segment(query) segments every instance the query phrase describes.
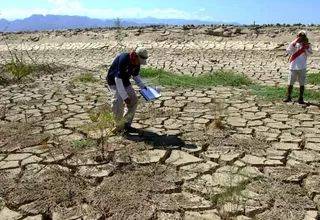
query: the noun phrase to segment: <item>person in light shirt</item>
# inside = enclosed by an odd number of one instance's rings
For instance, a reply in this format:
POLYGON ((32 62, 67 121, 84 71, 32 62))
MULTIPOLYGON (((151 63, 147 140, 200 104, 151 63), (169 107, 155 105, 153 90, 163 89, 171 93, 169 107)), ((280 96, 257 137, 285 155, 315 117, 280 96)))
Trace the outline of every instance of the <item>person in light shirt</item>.
POLYGON ((312 55, 312 48, 310 43, 309 42, 306 31, 301 30, 303 31, 298 32, 297 39, 290 43, 287 49, 287 53, 288 52, 290 56, 289 61, 289 75, 288 80, 287 97, 282 101, 287 102, 293 101, 291 96, 293 88, 293 86, 297 78, 298 78, 300 89, 299 99, 298 100, 299 104, 304 104, 303 93, 304 95, 305 85, 306 76, 307 62, 307 58, 311 53, 312 55))

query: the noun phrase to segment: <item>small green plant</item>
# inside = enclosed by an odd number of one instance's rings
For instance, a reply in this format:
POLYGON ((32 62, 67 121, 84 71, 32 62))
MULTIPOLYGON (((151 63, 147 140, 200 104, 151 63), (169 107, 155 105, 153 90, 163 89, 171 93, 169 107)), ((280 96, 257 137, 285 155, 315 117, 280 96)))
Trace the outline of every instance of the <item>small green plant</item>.
POLYGON ((248 183, 244 179, 239 173, 240 172, 236 169, 238 168, 233 168, 227 173, 226 174, 226 186, 223 187, 220 192, 219 192, 211 197, 211 201, 219 207, 219 212, 221 217, 225 220, 229 219, 235 214, 239 214, 241 213, 237 213, 240 208, 245 205, 245 198, 242 194, 242 193, 245 189, 248 183), (239 178, 243 179, 243 180, 239 182, 239 178))
POLYGON ((263 176, 258 175, 250 173, 246 168, 239 168, 235 166, 231 166, 229 169, 221 173, 221 178, 225 179, 220 191, 212 194, 211 199, 212 202, 217 205, 219 213, 223 220, 227 220, 231 219, 235 215, 242 214, 248 200, 248 195, 247 187, 249 183, 259 180, 263 178, 263 176))
POLYGON ((244 182, 236 186, 229 186, 224 188, 222 192, 222 193, 215 197, 213 197, 213 202, 217 202, 215 203, 220 207, 224 207, 220 210, 220 214, 225 220, 230 219, 231 215, 233 215, 229 213, 236 212, 245 204, 242 203, 245 203, 245 199, 243 195, 242 194, 243 190, 245 190, 246 185, 244 182), (229 210, 224 210, 224 209, 228 209, 229 210))
MULTIPOLYGON (((6 41, 4 40, 5 43, 7 47, 7 49, 10 55, 10 61, 9 61, 3 56, 0 57, 4 60, 4 65, 1 65, 1 78, 6 79, 7 77, 7 81, 11 81, 15 82, 19 81, 23 78, 29 76, 30 76, 33 71, 33 70, 32 66, 26 63, 23 56, 23 53, 20 54, 20 58, 16 53, 12 51, 6 41)), ((31 58, 28 53, 26 54, 31 58)))
POLYGON ((93 132, 99 135, 98 141, 97 144, 98 148, 100 145, 100 157, 99 161, 103 161, 106 159, 105 154, 105 148, 109 149, 108 148, 108 139, 112 134, 112 130, 116 127, 123 125, 125 120, 126 120, 126 117, 122 117, 124 118, 118 122, 120 123, 116 124, 114 122, 114 116, 110 106, 106 104, 101 106, 96 110, 89 110, 88 113, 91 122, 87 127, 86 125, 85 131, 89 132, 93 132))
POLYGON ((73 141, 71 144, 72 147, 75 148, 89 148, 95 146, 96 142, 94 140, 87 138, 86 139, 82 139, 73 141))
POLYGON ((34 81, 35 77, 39 77, 43 74, 52 74, 61 70, 62 70, 62 67, 53 67, 47 64, 28 63, 22 60, 18 59, 13 59, 12 61, 8 62, 4 60, 5 64, 0 65, 0 84, 7 85, 7 84, 24 82, 22 81, 26 80, 31 81, 34 81))
POLYGON ((114 19, 114 25, 116 29, 115 38, 115 39, 117 42, 117 46, 119 47, 120 51, 123 51, 124 50, 124 46, 123 42, 125 35, 122 31, 121 22, 120 18, 116 18, 118 19, 114 19))
POLYGON ((107 128, 112 128, 113 126, 113 117, 110 111, 104 107, 100 108, 100 111, 96 112, 90 111, 89 113, 89 117, 90 119, 93 123, 93 127, 90 128, 94 129, 92 130, 99 131, 100 135, 101 153, 101 157, 104 161, 105 157, 104 155, 105 149, 104 151, 105 145, 105 136, 109 135, 107 134, 105 134, 107 128))
POLYGON ((20 81, 22 78, 30 76, 32 74, 33 70, 32 66, 26 64, 19 61, 15 63, 9 63, 5 65, 5 71, 12 74, 13 78, 13 81, 20 81))
POLYGON ((93 74, 94 73, 88 72, 90 73, 82 73, 74 78, 74 81, 77 81, 85 83, 93 83, 98 81, 93 74))
POLYGON ((34 80, 34 77, 38 77, 42 74, 54 73, 60 71, 61 67, 56 66, 52 67, 51 65, 47 64, 37 64, 27 51, 20 50, 18 55, 18 51, 12 51, 5 39, 2 39, 6 45, 9 56, 8 60, 4 55, 0 54, 1 59, 3 64, 0 64, 0 85, 7 85, 12 83, 16 83, 20 82, 25 79, 34 80))

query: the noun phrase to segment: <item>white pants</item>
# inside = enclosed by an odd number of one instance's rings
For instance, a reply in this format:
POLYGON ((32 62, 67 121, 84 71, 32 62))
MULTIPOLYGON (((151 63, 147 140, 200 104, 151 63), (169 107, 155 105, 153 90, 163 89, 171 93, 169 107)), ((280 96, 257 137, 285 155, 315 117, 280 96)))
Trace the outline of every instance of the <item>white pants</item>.
POLYGON ((288 84, 290 85, 294 85, 294 82, 295 84, 297 77, 300 85, 300 86, 304 86, 305 85, 306 75, 306 69, 301 69, 303 70, 289 70, 288 84))
POLYGON ((112 96, 111 105, 112 111, 114 115, 114 121, 116 126, 118 127, 123 127, 121 120, 124 116, 127 120, 123 122, 129 126, 131 125, 135 114, 138 102, 138 99, 134 89, 133 89, 132 85, 129 86, 125 88, 126 91, 130 99, 130 104, 128 105, 124 103, 124 101, 121 97, 117 89, 116 85, 111 85, 113 86, 108 86, 112 96), (124 110, 125 104, 126 106, 126 111, 124 115, 124 110), (119 121, 122 125, 121 126, 119 125, 119 121))

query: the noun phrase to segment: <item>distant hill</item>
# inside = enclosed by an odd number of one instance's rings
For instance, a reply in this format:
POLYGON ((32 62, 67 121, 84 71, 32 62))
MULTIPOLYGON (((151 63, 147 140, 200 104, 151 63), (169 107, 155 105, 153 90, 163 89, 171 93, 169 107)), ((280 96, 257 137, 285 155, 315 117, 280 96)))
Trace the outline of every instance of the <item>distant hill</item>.
MULTIPOLYGON (((0 31, 12 32, 25 31, 34 31, 55 30, 83 28, 99 28, 114 27, 114 21, 110 19, 104 19, 106 20, 90 18, 85 16, 78 16, 56 15, 33 15, 27 18, 10 21, 4 19, 0 19, 0 31)), ((121 26, 125 27, 132 26, 162 25, 185 25, 189 24, 198 25, 225 24, 240 25, 236 22, 232 23, 216 22, 196 20, 174 19, 159 19, 148 17, 149 18, 137 19, 121 19, 121 26)))
POLYGON ((177 19, 159 19, 151 17, 146 17, 148 18, 136 19, 127 19, 127 21, 138 23, 154 24, 167 25, 180 25, 178 26, 185 25, 192 25, 190 24, 197 25, 217 25, 221 24, 230 25, 240 25, 239 23, 235 22, 230 22, 230 23, 218 21, 209 21, 195 20, 177 19))

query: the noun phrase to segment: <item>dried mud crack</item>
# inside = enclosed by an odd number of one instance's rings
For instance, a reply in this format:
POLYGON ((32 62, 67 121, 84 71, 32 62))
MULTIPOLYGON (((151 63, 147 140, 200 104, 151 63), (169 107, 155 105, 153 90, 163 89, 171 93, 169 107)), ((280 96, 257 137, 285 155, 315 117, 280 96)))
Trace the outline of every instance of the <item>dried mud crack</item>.
MULTIPOLYGON (((319 218, 320 204, 320 110, 317 105, 301 106, 296 103, 285 104, 280 101, 269 101, 250 94, 246 89, 218 86, 207 88, 160 87, 162 97, 151 103, 140 98, 133 126, 141 130, 139 135, 112 136, 102 141, 98 132, 88 129, 91 122, 89 111, 99 109, 109 103, 111 98, 104 81, 107 67, 119 50, 114 39, 114 30, 69 31, 62 32, 7 34, 6 39, 12 50, 27 53, 42 67, 49 63, 52 71, 43 72, 29 82, 0 84, 0 220, 53 220, 64 219, 101 220, 105 219, 170 220, 202 220, 206 219, 227 220, 285 220, 308 220, 319 218), (30 43, 30 37, 39 37, 39 41, 30 43), (103 157, 100 149, 103 142, 104 146, 103 157), (26 44, 19 44, 20 40, 25 40, 26 44)), ((145 28, 140 30, 125 30, 129 37, 123 42, 126 49, 130 50, 132 45, 145 45, 151 51, 147 67, 164 69, 176 74, 195 77, 214 70, 232 70, 245 75, 258 84, 273 86, 286 85, 287 60, 284 47, 296 31, 291 28, 279 27, 282 31, 271 28, 261 28, 257 31, 246 27, 240 30, 231 31, 232 27, 220 27, 212 33, 221 32, 221 36, 211 36, 205 26, 184 30, 169 27, 164 31, 145 28), (166 33, 159 38, 159 32, 166 33)), ((310 26, 309 35, 313 42, 314 53, 308 65, 310 72, 318 72, 319 44, 318 29, 310 26)), ((10 58, 7 46, 0 43, 1 56, 10 58)), ((307 84, 306 91, 317 90, 320 86, 307 84)), ((33 63, 27 57, 26 63, 33 63)))

